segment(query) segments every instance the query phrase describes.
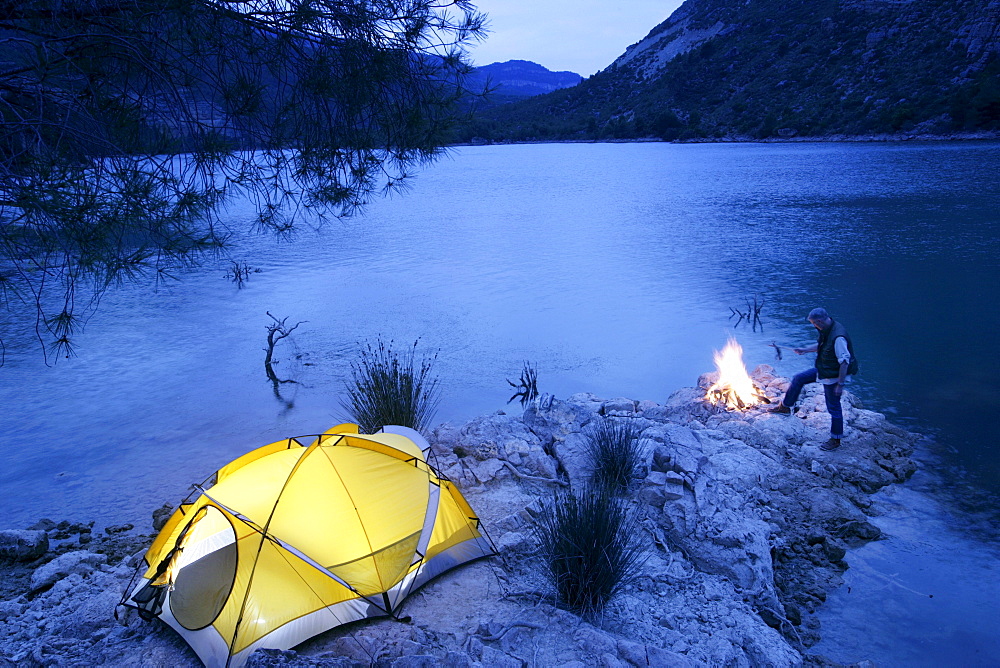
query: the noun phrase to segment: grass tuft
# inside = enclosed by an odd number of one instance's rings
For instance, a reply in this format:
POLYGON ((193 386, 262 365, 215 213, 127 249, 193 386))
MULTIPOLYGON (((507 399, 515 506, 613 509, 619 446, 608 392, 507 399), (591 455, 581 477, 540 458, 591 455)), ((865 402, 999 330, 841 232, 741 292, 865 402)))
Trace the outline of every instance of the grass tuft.
POLYGON ((604 487, 613 492, 627 490, 643 462, 642 440, 641 438, 642 428, 632 420, 614 420, 606 417, 599 419, 587 435, 587 451, 592 463, 591 483, 596 486, 604 487))
POLYGON ((593 616, 601 612, 605 606, 638 572, 645 561, 645 546, 641 538, 638 510, 603 486, 588 486, 577 492, 561 492, 543 506, 536 519, 535 530, 539 545, 539 553, 548 576, 555 589, 559 605, 585 616, 593 616))
POLYGON ((392 344, 379 339, 374 347, 370 342, 360 350, 360 360, 352 366, 352 383, 347 389, 347 398, 342 403, 343 408, 364 433, 373 433, 385 425, 397 425, 409 427, 419 431, 429 427, 437 408, 439 397, 438 379, 431 373, 438 354, 417 356, 416 350, 419 340, 404 354, 393 349, 392 344))

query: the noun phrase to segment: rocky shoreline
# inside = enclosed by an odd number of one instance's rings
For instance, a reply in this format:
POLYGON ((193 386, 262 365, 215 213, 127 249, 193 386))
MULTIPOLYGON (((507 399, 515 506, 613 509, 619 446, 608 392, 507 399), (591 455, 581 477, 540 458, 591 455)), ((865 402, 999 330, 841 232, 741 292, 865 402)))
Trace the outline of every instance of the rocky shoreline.
MULTIPOLYGON (((712 379, 707 373, 697 387, 678 390, 664 403, 626 399, 603 400, 589 394, 533 402, 521 416, 499 412, 460 425, 442 424, 429 436, 437 466, 463 490, 501 554, 448 572, 409 597, 403 609, 404 620, 372 620, 334 629, 290 651, 258 651, 249 665, 415 666, 690 666, 703 664, 745 666, 837 665, 809 651, 822 634, 816 612, 850 563, 850 548, 881 536, 871 519, 873 494, 885 486, 905 481, 916 468, 911 456, 919 436, 901 430, 845 392, 845 445, 832 453, 819 450, 830 428, 820 391, 808 387, 794 416, 771 415, 759 407, 743 412, 719 411, 701 400, 712 379), (635 420, 642 428, 647 465, 631 496, 645 514, 644 531, 649 553, 642 574, 596 618, 586 620, 554 606, 534 555, 533 517, 553 491, 584 482, 591 472, 584 448, 586 430, 598 416, 635 420)), ((43 521, 29 529, 0 532, 0 666, 96 665, 117 664, 156 666, 199 665, 195 654, 166 625, 143 622, 130 610, 113 611, 152 536, 125 524, 95 533, 90 525, 43 521)), ((770 398, 779 397, 789 382, 764 364, 751 375, 770 398)))

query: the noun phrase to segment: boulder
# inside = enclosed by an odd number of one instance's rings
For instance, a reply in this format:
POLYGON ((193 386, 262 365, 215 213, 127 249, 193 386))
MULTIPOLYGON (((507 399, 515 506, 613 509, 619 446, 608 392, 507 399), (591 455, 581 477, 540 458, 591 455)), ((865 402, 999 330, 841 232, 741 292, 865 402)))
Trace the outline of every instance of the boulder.
POLYGON ((598 414, 585 404, 577 404, 559 400, 554 400, 546 407, 531 405, 524 413, 522 418, 524 423, 540 440, 543 446, 555 440, 560 440, 571 434, 581 432, 598 414))
POLYGON ((86 575, 94 571, 95 567, 107 562, 107 556, 82 550, 65 553, 50 562, 39 567, 32 573, 30 584, 32 591, 39 591, 55 583, 59 580, 71 574, 86 575))
POLYGON ((430 655, 424 654, 422 655, 410 655, 397 658, 390 663, 391 668, 438 668, 440 661, 437 657, 430 655))
POLYGON ((600 413, 606 416, 629 416, 634 415, 637 411, 637 405, 634 400, 625 398, 616 398, 604 402, 601 407, 600 413))
POLYGON ((443 668, 472 668, 472 659, 464 652, 451 650, 447 652, 442 661, 441 664, 443 668))
POLYGON ((164 527, 166 523, 172 515, 174 511, 173 505, 169 503, 165 503, 159 508, 153 511, 152 516, 152 526, 153 530, 159 532, 164 527))
POLYGON ((667 472, 665 478, 663 492, 666 500, 669 501, 681 499, 683 496, 685 480, 681 475, 675 472, 667 472))
POLYGON ((0 601, 0 622, 3 622, 10 618, 16 617, 22 614, 27 608, 27 604, 17 600, 13 600, 9 601, 0 601))
POLYGON ((565 470, 573 484, 585 483, 590 477, 594 466, 588 451, 588 437, 582 432, 567 434, 552 444, 551 449, 563 470, 565 470))
POLYGON ((579 629, 574 633, 573 638, 576 643, 587 653, 595 655, 601 655, 607 653, 617 653, 617 642, 614 637, 590 625, 581 625, 579 629))
POLYGON ((698 664, 690 659, 686 656, 666 649, 651 645, 645 647, 647 659, 647 666, 659 668, 695 668, 698 664))
POLYGON ((120 525, 111 525, 107 526, 104 530, 106 534, 111 535, 123 533, 130 531, 135 527, 131 524, 122 524, 120 525))
POLYGON ((489 666, 492 668, 522 668, 522 661, 512 656, 485 644, 482 648, 481 661, 484 666, 489 666))
POLYGON ((521 470, 529 475, 550 479, 554 479, 558 477, 557 464, 556 460, 549 456, 539 449, 535 449, 523 456, 520 467, 521 470))
POLYGON ((0 559, 6 559, 14 561, 32 561, 44 555, 49 550, 49 541, 47 533, 42 530, 1 530, 0 535, 0 559))
POLYGON ((498 475, 504 467, 503 463, 497 459, 488 459, 481 461, 473 461, 471 468, 478 482, 484 484, 492 482, 498 475))

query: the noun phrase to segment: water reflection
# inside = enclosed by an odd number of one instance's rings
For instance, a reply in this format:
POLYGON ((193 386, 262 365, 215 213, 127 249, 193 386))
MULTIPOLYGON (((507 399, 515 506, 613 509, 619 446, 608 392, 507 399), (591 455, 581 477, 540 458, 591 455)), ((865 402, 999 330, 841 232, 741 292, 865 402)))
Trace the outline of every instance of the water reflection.
MULTIPOLYGON (((186 273, 179 284, 123 289, 108 296, 80 341, 82 356, 46 370, 31 343, 8 338, 8 366, 3 371, 5 404, 22 408, 3 416, 4 433, 29 439, 41 431, 56 433, 68 452, 88 450, 112 433, 180 430, 179 450, 218 436, 191 428, 206 423, 255 425, 251 432, 227 426, 241 449, 250 434, 278 434, 273 393, 260 386, 259 367, 269 309, 310 323, 295 334, 294 345, 314 356, 315 366, 304 368, 293 431, 319 430, 333 415, 352 349, 373 335, 424 340, 440 350, 445 392, 441 418, 461 420, 503 404, 504 383, 525 359, 538 360, 541 389, 563 395, 579 390, 660 399, 710 367, 711 350, 724 342, 731 306, 756 293, 768 300, 765 332, 740 333, 750 362, 771 362, 770 340, 812 340, 802 315, 820 302, 851 327, 865 365, 858 387, 875 401, 940 432, 943 440, 958 450, 951 463, 969 469, 987 485, 1000 480, 988 417, 999 401, 988 384, 1000 371, 991 343, 1000 315, 987 304, 1000 259, 1000 188, 991 177, 1000 158, 996 143, 921 145, 562 145, 465 148, 423 174, 410 194, 375 203, 365 217, 301 235, 295 244, 254 237, 237 240, 233 258, 258 269, 240 289, 223 280, 228 262, 186 273)), ((15 456, 6 484, 33 481, 47 451, 15 456)), ((250 211, 233 207, 233 221, 248 219, 250 211)))
POLYGON ((851 552, 849 569, 844 575, 845 585, 829 596, 823 609, 823 640, 812 649, 838 661, 849 663, 866 658, 886 666, 991 666, 1000 658, 1000 622, 996 614, 996 602, 1000 597, 1000 546, 990 524, 970 523, 970 518, 939 502, 942 481, 936 475, 920 472, 904 486, 891 488, 879 495, 878 506, 883 515, 874 519, 886 537, 851 552))

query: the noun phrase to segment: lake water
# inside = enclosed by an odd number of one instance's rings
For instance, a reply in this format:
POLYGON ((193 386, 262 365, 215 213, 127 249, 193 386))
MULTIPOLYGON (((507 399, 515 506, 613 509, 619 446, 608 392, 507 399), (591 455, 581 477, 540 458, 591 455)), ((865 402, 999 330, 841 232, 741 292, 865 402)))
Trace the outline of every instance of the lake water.
MULTIPOLYGON (((804 314, 822 304, 851 331, 863 371, 851 390, 895 421, 936 437, 920 454, 924 469, 905 487, 882 495, 880 524, 892 537, 852 552, 846 586, 831 596, 823 616, 825 641, 817 649, 838 660, 874 659, 882 665, 987 665, 1000 663, 997 518, 1000 472, 996 433, 1000 260, 1000 143, 903 144, 560 144, 461 148, 421 173, 409 193, 373 203, 364 216, 303 233, 290 244, 260 237, 237 237, 232 257, 259 269, 241 289, 227 279, 222 258, 181 274, 176 284, 123 288, 107 295, 79 339, 79 356, 45 367, 37 343, 17 335, 17 318, 0 312, 6 360, 0 371, 0 513, 7 527, 27 526, 42 517, 148 526, 150 510, 185 496, 190 485, 249 448, 286 436, 319 432, 344 418, 339 401, 359 343, 381 337, 440 351, 436 367, 443 390, 439 421, 459 421, 504 408, 525 359, 535 364, 540 390, 562 397, 579 391, 660 401, 712 368, 712 353, 735 333, 750 365, 769 363, 788 376, 808 366, 806 357, 776 361, 769 343, 806 344, 815 338, 804 314), (277 350, 279 376, 297 379, 275 396, 262 368, 268 312, 302 324, 277 350), (734 325, 730 312, 755 295, 764 301, 762 331, 734 325)), ((228 214, 235 229, 253 218, 247 208, 235 204, 228 214)))

